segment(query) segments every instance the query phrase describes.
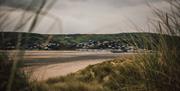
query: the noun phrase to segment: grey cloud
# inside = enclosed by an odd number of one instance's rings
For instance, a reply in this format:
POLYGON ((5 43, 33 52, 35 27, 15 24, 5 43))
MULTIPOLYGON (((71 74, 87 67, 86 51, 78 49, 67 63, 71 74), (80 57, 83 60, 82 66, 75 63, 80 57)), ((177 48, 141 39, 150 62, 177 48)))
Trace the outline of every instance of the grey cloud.
MULTIPOLYGON (((44 19, 34 32, 39 33, 56 33, 54 34, 61 33, 112 33, 129 32, 133 32, 137 31, 132 28, 132 24, 129 22, 132 22, 136 24, 141 27, 145 28, 147 23, 148 17, 153 18, 155 17, 152 14, 151 10, 146 4, 146 0, 58 0, 49 12, 51 14, 52 14, 58 18, 59 18, 60 22, 61 25, 55 24, 54 21, 49 18, 48 19, 44 19), (54 24, 54 27, 49 31, 48 29, 49 25, 53 25, 51 24, 54 24)), ((155 4, 159 7, 163 8, 167 6, 165 3, 161 2, 163 0, 148 0, 155 4)))
MULTIPOLYGON (((150 9, 146 4, 147 4, 146 0, 62 0, 58 2, 57 2, 55 7, 53 13, 60 17, 62 21, 63 33, 110 33, 125 32, 130 32, 135 31, 130 26, 130 21, 135 23, 140 26, 147 22, 147 18, 149 17, 153 17, 151 13, 152 13, 150 9)), ((157 3, 160 7, 164 5, 164 4, 160 2, 162 0, 149 0, 153 3, 157 3)))

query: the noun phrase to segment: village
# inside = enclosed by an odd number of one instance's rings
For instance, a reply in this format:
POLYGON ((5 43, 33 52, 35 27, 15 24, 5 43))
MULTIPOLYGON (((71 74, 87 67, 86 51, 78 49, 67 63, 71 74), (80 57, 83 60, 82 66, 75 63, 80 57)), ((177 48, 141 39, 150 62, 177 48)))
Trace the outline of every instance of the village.
MULTIPOLYGON (((80 51, 85 50, 109 50, 113 52, 128 52, 132 51, 131 52, 136 50, 139 49, 135 47, 119 41, 114 40, 112 41, 100 41, 88 40, 87 42, 73 43, 69 43, 65 44, 58 42, 54 41, 50 41, 50 42, 46 44, 34 42, 35 43, 28 43, 23 45, 24 48, 22 49, 29 50, 82 50, 80 51)), ((11 42, 7 43, 5 47, 7 49, 11 50, 15 49, 15 47, 16 45, 11 42)))
MULTIPOLYGON (((24 49, 29 50, 76 50, 80 51, 97 50, 108 50, 114 53, 127 52, 133 52, 137 50, 140 50, 136 47, 128 44, 122 43, 119 41, 98 41, 90 40, 86 42, 74 43, 62 44, 64 43, 54 42, 52 41, 47 44, 43 44, 42 42, 42 44, 38 43, 34 42, 36 43, 26 44, 24 47, 24 49)), ((15 47, 16 46, 9 43, 8 45, 7 43, 6 49, 14 49, 15 47)))

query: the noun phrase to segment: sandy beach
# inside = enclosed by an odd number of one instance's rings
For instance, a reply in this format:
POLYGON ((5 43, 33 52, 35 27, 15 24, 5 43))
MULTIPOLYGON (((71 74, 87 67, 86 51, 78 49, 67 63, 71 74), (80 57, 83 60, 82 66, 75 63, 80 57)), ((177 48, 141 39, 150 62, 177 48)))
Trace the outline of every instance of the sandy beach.
MULTIPOLYGON (((110 60, 124 55, 121 53, 112 53, 109 51, 24 51, 23 54, 24 59, 25 67, 26 72, 30 72, 31 73, 31 77, 32 79, 41 80, 45 80, 49 78, 61 76, 64 76, 73 72, 75 72, 88 66, 89 65, 95 64, 110 60)), ((16 51, 8 51, 9 55, 17 54, 16 51)))
POLYGON ((97 60, 85 60, 72 62, 68 62, 53 64, 45 65, 43 66, 30 68, 29 70, 31 70, 32 74, 31 78, 33 79, 40 80, 46 80, 46 79, 60 76, 64 76, 71 73, 75 72, 88 66, 89 65, 100 63, 109 59, 99 59, 97 60))

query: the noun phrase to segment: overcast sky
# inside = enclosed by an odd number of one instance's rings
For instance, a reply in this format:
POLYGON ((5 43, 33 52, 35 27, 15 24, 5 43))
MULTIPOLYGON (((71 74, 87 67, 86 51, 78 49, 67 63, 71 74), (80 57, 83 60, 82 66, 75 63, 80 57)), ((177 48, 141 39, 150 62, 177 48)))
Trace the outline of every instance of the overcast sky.
POLYGON ((137 25, 139 27, 143 28, 147 28, 148 23, 147 23, 149 18, 155 18, 152 14, 152 10, 147 6, 147 1, 157 7, 164 9, 168 6, 165 2, 158 0, 57 0, 57 1, 53 6, 49 12, 48 16, 52 16, 50 17, 45 16, 34 32, 39 33, 50 33, 57 34, 62 33, 71 34, 75 34, 82 33, 80 34, 93 33, 99 33, 103 34, 112 33, 133 32, 134 32, 138 31, 135 29, 133 24, 137 25), (54 25, 51 27, 49 26, 54 25))

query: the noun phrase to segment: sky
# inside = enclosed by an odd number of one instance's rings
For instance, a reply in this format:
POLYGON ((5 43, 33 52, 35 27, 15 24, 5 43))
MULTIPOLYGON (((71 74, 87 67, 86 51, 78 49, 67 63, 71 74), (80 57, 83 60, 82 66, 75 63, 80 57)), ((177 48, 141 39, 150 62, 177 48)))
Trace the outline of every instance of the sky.
MULTIPOLYGON (((56 34, 103 34, 129 32, 140 32, 143 30, 137 30, 136 27, 142 28, 146 32, 148 32, 147 27, 148 29, 149 20, 155 18, 155 17, 152 12, 152 10, 147 4, 149 3, 154 6, 158 8, 164 9, 167 7, 167 3, 161 0, 56 0, 55 4, 50 9, 48 14, 44 16, 39 24, 35 29, 33 32, 38 33, 47 34, 45 33, 56 34)), ((26 29, 22 30, 22 31, 26 32, 27 30, 26 29)), ((15 16, 16 15, 11 16, 14 18, 15 16)))

